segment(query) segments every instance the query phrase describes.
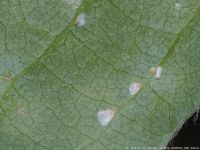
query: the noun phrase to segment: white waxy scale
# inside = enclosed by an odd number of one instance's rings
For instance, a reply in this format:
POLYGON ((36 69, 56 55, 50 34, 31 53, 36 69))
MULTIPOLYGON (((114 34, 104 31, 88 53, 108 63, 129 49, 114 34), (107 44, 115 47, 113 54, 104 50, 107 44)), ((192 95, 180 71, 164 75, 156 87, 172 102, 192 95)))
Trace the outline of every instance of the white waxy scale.
POLYGON ((81 13, 77 18, 75 22, 75 24, 79 27, 80 27, 84 26, 86 22, 85 15, 84 13, 81 13))
POLYGON ((176 3, 175 5, 175 9, 179 11, 180 11, 182 6, 181 5, 180 3, 176 3))
POLYGON ((111 121, 114 116, 114 112, 115 113, 113 110, 107 109, 105 110, 101 110, 97 113, 97 117, 99 122, 102 126, 107 126, 111 121))
POLYGON ((132 82, 134 83, 131 83, 129 88, 130 94, 130 95, 134 95, 138 93, 142 87, 142 84, 137 82, 132 82))
POLYGON ((157 66, 155 73, 155 77, 156 79, 160 79, 162 71, 162 67, 160 65, 158 68, 157 66))

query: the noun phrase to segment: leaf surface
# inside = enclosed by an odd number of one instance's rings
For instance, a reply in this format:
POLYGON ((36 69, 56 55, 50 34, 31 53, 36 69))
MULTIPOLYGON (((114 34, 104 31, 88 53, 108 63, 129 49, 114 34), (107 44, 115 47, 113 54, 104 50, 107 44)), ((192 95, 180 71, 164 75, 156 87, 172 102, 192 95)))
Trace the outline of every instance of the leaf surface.
POLYGON ((165 146, 175 130, 200 104, 200 69, 200 43, 199 39, 200 25, 200 2, 196 0, 180 0, 181 10, 174 8, 177 1, 149 0, 125 0, 121 1, 117 0, 80 0, 45 0, 41 1, 35 0, 17 0, 13 1, 2 0, 0 4, 0 100, 0 149, 5 150, 36 150, 44 150, 89 149, 93 150, 130 149, 136 147, 159 146, 165 146), (103 109, 110 109, 115 110, 115 114, 108 126, 102 127, 98 121, 97 112, 103 109), (137 82, 143 85, 141 90, 133 97, 129 92, 129 87, 132 82, 137 82), (162 74, 159 80, 149 75, 149 68, 162 66, 162 74), (75 25, 76 18, 82 13, 86 14, 86 25, 79 27, 75 25))

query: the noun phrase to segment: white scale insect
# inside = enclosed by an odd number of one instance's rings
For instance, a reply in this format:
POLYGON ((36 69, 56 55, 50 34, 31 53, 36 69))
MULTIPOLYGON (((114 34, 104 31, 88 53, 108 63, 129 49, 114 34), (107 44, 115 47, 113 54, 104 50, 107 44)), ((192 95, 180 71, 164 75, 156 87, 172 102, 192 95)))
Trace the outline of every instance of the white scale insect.
POLYGON ((101 110, 97 113, 97 117, 99 122, 102 126, 107 126, 111 121, 114 116, 115 112, 113 110, 107 109, 105 110, 101 110))
POLYGON ((156 68, 155 77, 156 79, 160 79, 162 71, 162 67, 160 66, 156 68))
POLYGON ((129 89, 130 95, 134 95, 138 93, 142 87, 142 84, 137 82, 133 82, 132 84, 131 82, 129 89))
POLYGON ((81 13, 77 18, 75 22, 75 23, 77 27, 81 27, 85 25, 86 23, 85 14, 83 13, 81 13))
POLYGON ((162 67, 160 66, 156 67, 158 68, 152 67, 150 69, 150 74, 154 76, 156 79, 160 79, 162 71, 162 67))

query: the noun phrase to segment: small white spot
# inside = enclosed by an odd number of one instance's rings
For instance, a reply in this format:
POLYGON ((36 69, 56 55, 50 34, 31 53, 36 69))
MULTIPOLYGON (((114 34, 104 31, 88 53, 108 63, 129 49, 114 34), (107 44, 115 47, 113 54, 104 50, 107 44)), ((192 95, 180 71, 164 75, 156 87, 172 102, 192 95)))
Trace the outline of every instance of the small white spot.
POLYGON ((76 26, 80 27, 84 26, 86 22, 85 15, 84 13, 81 13, 77 18, 75 22, 76 26))
POLYGON ((130 94, 130 95, 134 95, 138 93, 140 90, 142 86, 142 84, 136 82, 132 82, 134 83, 131 83, 129 88, 130 94))
POLYGON ((97 117, 99 121, 102 126, 107 126, 111 121, 114 116, 114 113, 116 113, 112 110, 109 109, 105 110, 101 110, 97 113, 97 117))
POLYGON ((155 77, 156 79, 160 79, 162 71, 162 67, 160 66, 156 68, 155 77))
POLYGON ((179 11, 180 11, 182 6, 181 5, 180 3, 176 3, 175 5, 175 9, 179 11))

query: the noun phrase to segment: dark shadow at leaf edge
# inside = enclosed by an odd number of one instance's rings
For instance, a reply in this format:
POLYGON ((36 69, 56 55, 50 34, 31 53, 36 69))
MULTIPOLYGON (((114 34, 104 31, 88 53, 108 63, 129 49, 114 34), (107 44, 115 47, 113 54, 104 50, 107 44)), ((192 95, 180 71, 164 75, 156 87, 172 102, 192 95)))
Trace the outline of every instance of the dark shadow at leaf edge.
POLYGON ((187 118, 181 126, 175 132, 173 136, 168 143, 167 146, 166 150, 169 149, 174 149, 178 147, 182 148, 183 149, 187 147, 190 149, 200 150, 200 109, 195 112, 188 118, 187 118))

